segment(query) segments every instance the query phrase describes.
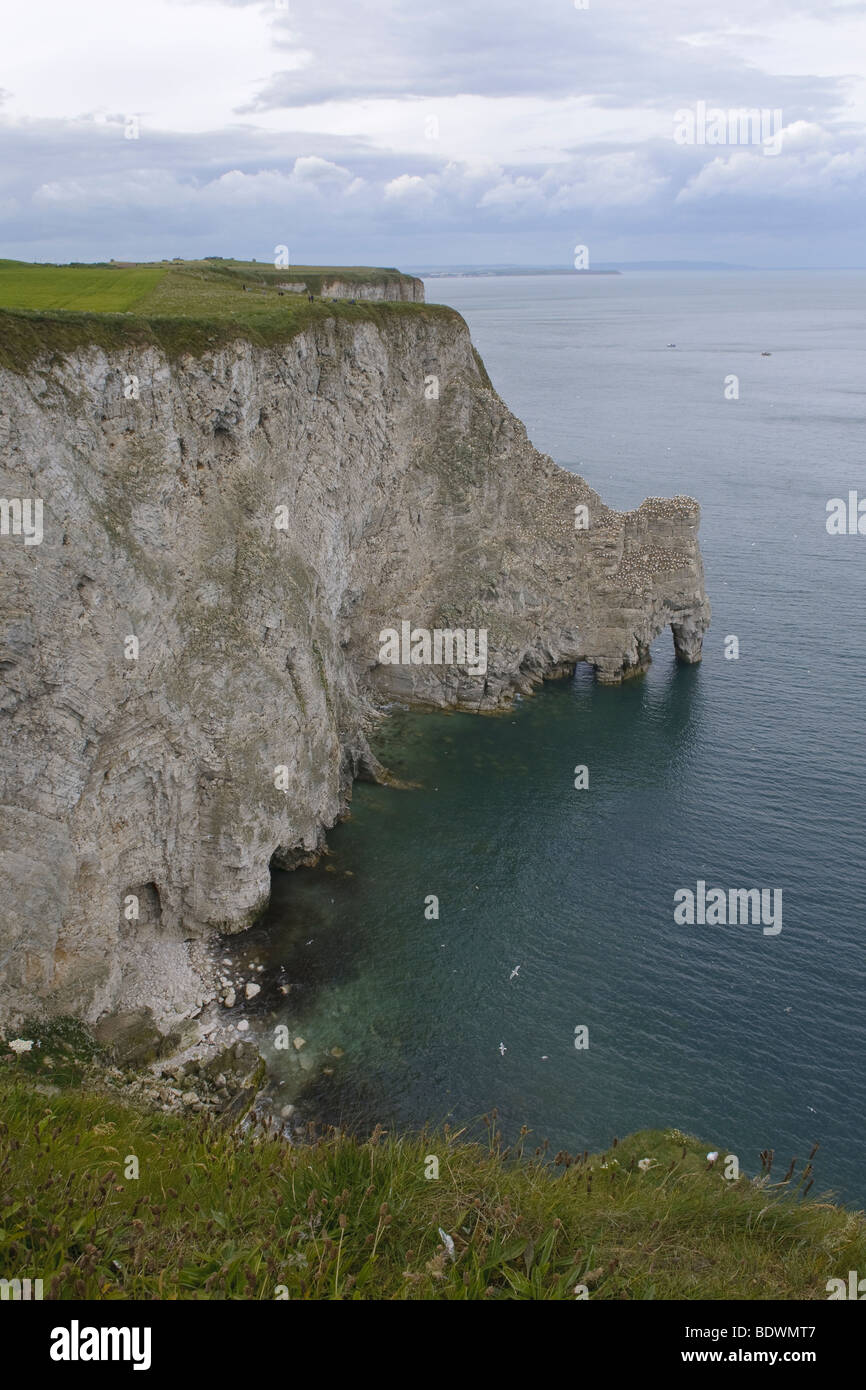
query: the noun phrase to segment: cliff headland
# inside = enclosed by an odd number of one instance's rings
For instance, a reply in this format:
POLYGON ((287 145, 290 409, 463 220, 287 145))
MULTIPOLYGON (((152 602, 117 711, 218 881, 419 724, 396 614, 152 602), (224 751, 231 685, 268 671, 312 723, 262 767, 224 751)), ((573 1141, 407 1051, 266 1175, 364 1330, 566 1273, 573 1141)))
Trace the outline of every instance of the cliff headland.
POLYGON ((354 777, 382 775, 366 737, 389 700, 493 712, 538 683, 589 661, 602 682, 617 682, 646 668, 653 638, 670 626, 679 658, 697 662, 710 614, 698 544, 699 507, 691 498, 648 499, 632 512, 615 512, 581 479, 538 452, 494 389, 458 313, 423 301, 423 284, 394 270, 263 266, 214 260, 143 267, 1 267, 0 330, 0 497, 4 499, 0 641, 0 862, 7 884, 0 922, 1 1015, 8 1023, 39 1008, 96 1021, 107 1015, 145 1010, 164 1033, 180 1027, 217 993, 207 945, 217 934, 246 927, 267 902, 271 864, 290 867, 319 853, 327 830, 346 810, 354 777), (485 665, 380 662, 380 633, 406 623, 428 631, 486 631, 485 665), (42 535, 28 543, 20 522, 39 501, 42 535))

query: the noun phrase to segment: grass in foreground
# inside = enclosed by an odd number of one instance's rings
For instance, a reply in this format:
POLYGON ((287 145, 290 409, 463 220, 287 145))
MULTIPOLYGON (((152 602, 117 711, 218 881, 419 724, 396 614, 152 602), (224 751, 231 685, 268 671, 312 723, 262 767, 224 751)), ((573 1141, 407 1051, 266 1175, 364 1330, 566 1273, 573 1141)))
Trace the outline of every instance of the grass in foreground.
POLYGON ((479 1299, 574 1300, 576 1285, 584 1284, 591 1299, 824 1299, 826 1280, 866 1266, 866 1224, 862 1215, 790 1192, 795 1183, 727 1181, 705 1162, 705 1145, 676 1131, 637 1133, 601 1156, 550 1163, 525 1134, 526 1154, 503 1154, 492 1124, 486 1143, 468 1143, 465 1135, 446 1132, 400 1138, 377 1132, 366 1143, 333 1133, 310 1147, 224 1131, 211 1121, 138 1111, 118 1098, 74 1087, 49 1097, 8 1073, 0 1084, 0 1276, 44 1279, 45 1297, 100 1299, 479 1299), (427 1178, 433 1156, 438 1160, 439 1178, 427 1178), (454 1240, 452 1259, 439 1228, 454 1240), (655 1164, 643 1173, 636 1164, 646 1157, 655 1164))

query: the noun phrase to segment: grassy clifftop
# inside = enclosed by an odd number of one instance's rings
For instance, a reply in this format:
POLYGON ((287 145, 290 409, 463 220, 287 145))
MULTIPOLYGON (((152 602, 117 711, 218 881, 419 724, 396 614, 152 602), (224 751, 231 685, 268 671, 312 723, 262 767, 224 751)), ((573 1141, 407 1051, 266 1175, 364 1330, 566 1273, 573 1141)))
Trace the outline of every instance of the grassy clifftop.
POLYGON ((233 295, 266 290, 303 282, 310 293, 321 295, 323 286, 335 280, 360 290, 373 285, 410 285, 414 279, 393 268, 303 266, 275 267, 267 263, 245 262, 213 257, 197 261, 165 261, 152 263, 42 264, 0 259, 0 307, 7 309, 72 310, 96 312, 191 313, 206 305, 217 311, 226 309, 233 295))
POLYGON ((239 1134, 216 1121, 136 1108, 121 1095, 75 1084, 47 1085, 10 1057, 0 1076, 0 1270, 5 1278, 42 1278, 46 1297, 101 1299, 227 1299, 546 1300, 597 1299, 826 1299, 826 1280, 866 1266, 866 1223, 862 1215, 804 1197, 803 1162, 786 1183, 783 1174, 725 1180, 721 1161, 709 1167, 704 1143, 675 1131, 638 1132, 600 1155, 550 1156, 526 1133, 514 1153, 503 1152, 492 1116, 484 1140, 471 1142, 464 1131, 395 1137, 379 1130, 365 1142, 333 1132, 301 1147, 250 1130, 239 1134))
POLYGON ((200 355, 242 337, 263 346, 286 341, 310 325, 336 317, 357 321, 385 322, 396 314, 413 314, 456 319, 455 310, 413 302, 321 299, 322 286, 333 279, 358 288, 410 280, 397 270, 362 267, 275 267, 213 258, 205 261, 131 265, 48 266, 0 260, 0 365, 24 371, 39 357, 95 344, 108 350, 155 344, 173 359, 187 353, 200 355), (280 286, 302 282, 316 298, 286 290, 280 286))

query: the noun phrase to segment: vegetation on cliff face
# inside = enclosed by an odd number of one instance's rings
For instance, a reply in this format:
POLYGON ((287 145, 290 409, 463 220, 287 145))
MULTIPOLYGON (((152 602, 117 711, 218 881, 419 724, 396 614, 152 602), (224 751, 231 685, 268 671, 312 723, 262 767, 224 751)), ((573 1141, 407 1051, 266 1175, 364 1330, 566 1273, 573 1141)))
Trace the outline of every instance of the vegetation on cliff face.
POLYGON ((279 270, 268 264, 212 260, 125 266, 47 266, 0 260, 0 365, 22 372, 41 357, 94 345, 109 351, 160 347, 172 361, 186 354, 198 356, 241 338, 263 347, 285 342, 307 328, 334 318, 381 324, 396 315, 410 314, 459 320, 455 310, 421 302, 308 298, 307 292, 295 293, 280 286, 303 282, 316 297, 331 279, 362 290, 373 284, 393 285, 410 279, 398 271, 361 267, 290 267, 279 270))
POLYGON ((366 1141, 332 1131, 295 1146, 252 1127, 240 1132, 224 1121, 143 1109, 100 1081, 87 1045, 66 1026, 50 1035, 51 1067, 33 1053, 6 1053, 0 1069, 0 1271, 5 1278, 43 1279, 45 1297, 59 1299, 527 1299, 826 1299, 826 1282, 866 1265, 865 1217, 805 1196, 806 1166, 801 1160, 786 1183, 784 1172, 730 1181, 723 1176, 724 1151, 708 1165, 705 1144, 674 1130, 636 1133, 600 1155, 553 1155, 525 1131, 513 1151, 503 1150, 494 1115, 486 1118, 486 1138, 472 1141, 464 1130, 395 1137, 378 1128, 366 1141), (85 1086, 62 1058, 83 1056, 91 1065, 85 1086))

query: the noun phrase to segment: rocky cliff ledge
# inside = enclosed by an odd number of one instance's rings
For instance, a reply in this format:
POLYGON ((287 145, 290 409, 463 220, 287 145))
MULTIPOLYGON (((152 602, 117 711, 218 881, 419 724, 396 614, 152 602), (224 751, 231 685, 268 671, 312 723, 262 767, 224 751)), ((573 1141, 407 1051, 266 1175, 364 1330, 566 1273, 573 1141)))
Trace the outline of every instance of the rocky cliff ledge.
POLYGON ((615 513, 581 480, 538 453, 492 388, 461 318, 447 309, 374 305, 370 320, 326 316, 276 346, 243 340, 170 359, 157 340, 124 342, 116 323, 107 345, 68 343, 0 376, 0 497, 44 500, 42 544, 3 534, 0 639, 0 859, 5 887, 0 914, 0 1009, 7 1020, 45 1007, 95 1020, 107 1012, 149 1007, 167 1030, 212 996, 205 945, 215 932, 248 924, 268 896, 270 863, 292 864, 321 847, 324 832, 345 809, 353 777, 374 770, 365 738, 378 707, 394 697, 488 711, 542 679, 588 660, 609 683, 645 667, 653 637, 670 625, 680 657, 696 662, 709 616, 697 539, 699 506, 688 498, 650 499, 634 512, 615 513), (488 628, 487 671, 380 664, 380 631, 406 621, 426 629, 488 628))
POLYGON ((356 283, 339 279, 322 279, 320 292, 324 297, 351 298, 368 301, 387 301, 424 302, 425 294, 423 281, 415 277, 402 275, 395 281, 384 279, 380 282, 370 284, 356 283))
MULTIPOLYGON (((360 301, 425 302, 424 280, 395 270, 373 270, 363 267, 349 268, 337 273, 324 271, 317 267, 296 266, 285 272, 286 278, 275 282, 282 287, 300 293, 312 293, 326 298, 351 299, 360 301)), ((262 268, 256 267, 247 274, 253 285, 263 272, 262 268)), ((270 281, 274 282, 274 275, 268 269, 266 273, 270 281)))

